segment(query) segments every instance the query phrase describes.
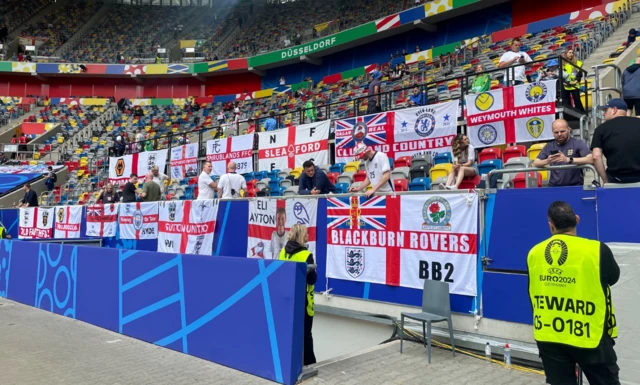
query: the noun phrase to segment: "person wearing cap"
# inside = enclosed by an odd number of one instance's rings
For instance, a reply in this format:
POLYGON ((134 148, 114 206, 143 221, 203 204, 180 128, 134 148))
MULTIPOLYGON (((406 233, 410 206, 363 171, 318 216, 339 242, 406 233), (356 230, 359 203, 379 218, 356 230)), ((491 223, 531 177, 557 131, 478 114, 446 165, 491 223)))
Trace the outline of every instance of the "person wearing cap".
POLYGON ((369 99, 366 114, 372 114, 381 111, 380 92, 381 94, 381 84, 380 80, 383 74, 378 70, 374 70, 371 74, 372 80, 369 85, 368 90, 369 99))
POLYGON ((541 68, 538 72, 538 81, 553 80, 558 78, 558 59, 552 59, 547 62, 545 67, 541 68))
POLYGON ((603 182, 604 183, 633 183, 640 182, 640 119, 626 116, 627 112, 627 105, 624 100, 618 98, 610 100, 606 105, 597 108, 604 112, 605 121, 596 128, 593 135, 591 146, 595 167, 603 182), (607 158, 607 167, 605 171, 603 156, 607 158))
POLYGON ((631 116, 634 111, 636 116, 640 116, 640 70, 640 57, 634 60, 630 66, 625 69, 622 76, 622 87, 624 100, 627 105, 627 116, 631 116))
POLYGON ((385 153, 376 151, 362 143, 358 143, 355 148, 355 154, 357 159, 365 161, 365 167, 367 175, 364 181, 357 187, 351 186, 349 192, 359 192, 364 190, 371 184, 371 189, 365 192, 365 197, 370 197, 377 192, 393 192, 394 190, 391 178, 391 169, 387 155, 385 153))

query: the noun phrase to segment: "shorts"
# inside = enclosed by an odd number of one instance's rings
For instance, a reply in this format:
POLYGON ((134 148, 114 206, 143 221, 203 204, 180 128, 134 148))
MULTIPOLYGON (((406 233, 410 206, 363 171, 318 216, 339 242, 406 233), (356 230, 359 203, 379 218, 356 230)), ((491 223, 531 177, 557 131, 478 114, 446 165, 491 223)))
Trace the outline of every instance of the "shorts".
POLYGON ((625 98, 624 100, 627 105, 627 109, 630 111, 634 111, 637 116, 640 112, 640 99, 629 99, 625 98))

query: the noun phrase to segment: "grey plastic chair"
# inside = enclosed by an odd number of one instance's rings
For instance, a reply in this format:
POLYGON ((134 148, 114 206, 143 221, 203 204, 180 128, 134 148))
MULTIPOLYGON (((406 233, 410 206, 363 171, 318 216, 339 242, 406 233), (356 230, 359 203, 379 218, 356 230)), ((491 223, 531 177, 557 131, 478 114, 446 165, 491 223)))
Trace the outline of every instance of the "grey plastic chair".
POLYGON ((401 339, 400 352, 402 354, 404 331, 404 317, 422 322, 423 332, 423 336, 428 353, 428 362, 431 363, 431 324, 447 320, 453 356, 455 357, 455 352, 450 305, 449 290, 449 283, 426 279, 424 281, 422 307, 422 313, 401 313, 401 326, 400 335, 401 339), (425 323, 426 325, 426 334, 425 331, 425 323))

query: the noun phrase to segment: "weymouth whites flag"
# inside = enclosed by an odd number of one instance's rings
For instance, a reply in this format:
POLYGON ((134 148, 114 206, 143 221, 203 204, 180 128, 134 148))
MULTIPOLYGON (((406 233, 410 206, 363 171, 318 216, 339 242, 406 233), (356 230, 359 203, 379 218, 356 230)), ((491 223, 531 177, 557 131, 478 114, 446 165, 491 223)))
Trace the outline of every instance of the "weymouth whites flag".
POLYGON ((476 194, 440 196, 378 196, 367 200, 363 197, 327 198, 328 236, 327 263, 327 277, 332 278, 359 281, 422 289, 424 279, 428 279, 449 282, 451 293, 470 296, 476 296, 477 224, 478 199, 476 194))
POLYGON ((138 202, 134 203, 121 203, 119 210, 119 233, 121 239, 156 239, 158 235, 158 202, 138 202))
POLYGON ((54 218, 54 208, 27 207, 27 208, 19 208, 19 239, 31 239, 52 238, 54 218))
POLYGON ((551 124, 555 118, 556 106, 556 80, 532 83, 493 90, 475 95, 466 96, 468 132, 471 144, 477 148, 520 142, 541 141, 553 139, 551 124))
POLYGON ((54 208, 55 218, 55 226, 54 237, 63 239, 80 238, 82 212, 82 206, 57 206, 54 208))
POLYGON ((215 200, 188 200, 184 201, 177 200, 159 202, 158 247, 159 252, 205 255, 212 255, 212 248, 218 205, 215 200))
POLYGON ((242 174, 253 172, 253 152, 254 134, 247 134, 249 135, 234 136, 222 139, 208 140, 206 144, 206 152, 207 160, 212 161, 212 175, 224 175, 227 171, 227 166, 230 161, 234 161, 237 166, 237 173, 242 174))
POLYGON ((257 198, 249 201, 249 217, 247 258, 278 259, 280 252, 288 240, 289 230, 293 224, 303 224, 307 226, 308 238, 308 248, 310 252, 315 253, 316 237, 316 226, 318 202, 314 199, 277 199, 257 198))
POLYGON ((158 166, 163 173, 167 160, 168 149, 143 152, 130 155, 126 155, 121 157, 109 157, 109 182, 120 186, 125 184, 129 179, 130 173, 136 173, 140 178, 151 170, 154 165, 158 166))
POLYGON ((119 204, 97 204, 87 206, 86 222, 87 224, 86 235, 90 237, 113 237, 116 235, 117 217, 119 204))
POLYGON ((301 167, 304 161, 313 159, 315 164, 329 164, 329 149, 328 140, 331 121, 323 121, 291 127, 279 130, 259 133, 259 170, 290 169, 301 167))
POLYGON ((183 179, 189 177, 193 177, 198 175, 198 143, 194 143, 171 148, 171 161, 170 159, 171 178, 176 179, 183 179))
POLYGON ((402 156, 410 156, 429 153, 433 156, 438 153, 451 151, 451 144, 456 134, 458 114, 458 102, 452 102, 436 104, 390 112, 380 113, 336 121, 336 162, 351 162, 354 158, 354 149, 357 143, 361 142, 379 151, 386 153, 388 157, 395 159, 402 156))

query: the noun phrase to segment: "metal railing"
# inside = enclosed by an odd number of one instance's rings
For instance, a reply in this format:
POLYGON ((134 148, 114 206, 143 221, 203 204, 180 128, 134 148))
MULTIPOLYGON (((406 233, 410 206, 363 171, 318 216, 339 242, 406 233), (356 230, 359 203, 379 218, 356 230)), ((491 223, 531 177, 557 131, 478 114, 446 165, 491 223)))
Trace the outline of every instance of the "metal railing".
MULTIPOLYGON (((525 173, 525 184, 528 188, 533 180, 537 184, 537 179, 531 177, 530 173, 533 172, 565 170, 584 169, 590 170, 594 173, 595 181, 600 187, 601 183, 601 180, 594 166, 590 164, 580 165, 575 165, 562 165, 543 167, 534 167, 514 168, 495 170, 490 171, 487 175, 487 184, 489 184, 491 177, 495 175, 519 173, 525 173)), ((506 182, 513 182, 509 180, 504 183, 502 187, 505 187, 506 182)), ((596 186, 592 184, 594 189, 596 186)))

